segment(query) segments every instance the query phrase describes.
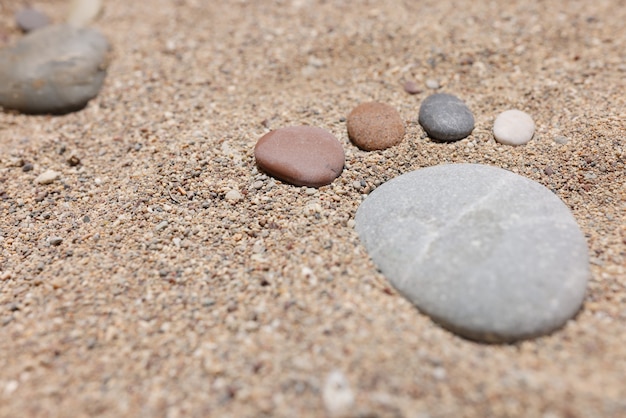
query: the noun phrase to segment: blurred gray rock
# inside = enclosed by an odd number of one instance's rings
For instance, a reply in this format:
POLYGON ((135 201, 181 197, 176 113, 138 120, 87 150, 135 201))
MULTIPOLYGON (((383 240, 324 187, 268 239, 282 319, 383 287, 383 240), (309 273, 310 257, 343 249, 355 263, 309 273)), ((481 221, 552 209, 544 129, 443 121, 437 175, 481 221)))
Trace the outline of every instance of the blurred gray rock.
POLYGON ((16 23, 21 30, 25 32, 30 32, 44 27, 50 25, 50 19, 43 13, 35 9, 31 8, 24 8, 15 13, 15 19, 16 23))
POLYGON ((104 36, 94 29, 78 28, 66 25, 53 25, 29 33, 13 45, 0 51, 0 104, 3 108, 16 110, 26 113, 40 114, 44 113, 61 114, 82 109, 93 98, 99 93, 106 75, 106 71, 110 57, 110 45, 104 36))

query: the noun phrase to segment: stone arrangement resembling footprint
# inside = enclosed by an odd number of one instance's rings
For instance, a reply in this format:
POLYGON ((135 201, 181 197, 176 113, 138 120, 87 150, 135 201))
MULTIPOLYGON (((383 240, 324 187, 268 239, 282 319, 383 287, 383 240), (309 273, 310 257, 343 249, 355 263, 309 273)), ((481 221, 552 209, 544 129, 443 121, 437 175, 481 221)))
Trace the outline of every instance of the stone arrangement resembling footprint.
POLYGON ((356 229, 371 258, 393 285, 422 311, 447 328, 467 338, 487 342, 510 342, 546 334, 558 328, 575 315, 581 306, 590 272, 586 240, 570 211, 551 191, 538 183, 500 168, 475 164, 451 164, 426 168, 402 175, 382 185, 371 193, 359 207, 356 217, 356 229))
MULTIPOLYGON (((432 167, 403 175, 379 187, 361 204, 356 217, 356 228, 370 256, 395 287, 421 310, 450 330, 468 338, 488 342, 508 342, 546 334, 560 327, 578 311, 584 297, 589 268, 586 242, 568 208, 549 191, 539 184, 498 168, 471 164, 458 164, 432 167)), ((74 25, 50 25, 46 16, 32 9, 24 9, 16 15, 16 23, 27 35, 12 46, 0 51, 0 107, 35 114, 61 114, 83 109, 99 92, 105 79, 111 47, 105 37, 95 29, 79 28, 98 16, 102 6, 101 0, 73 0, 67 20, 74 25)), ((344 148, 333 134, 322 128, 309 126, 291 126, 268 132, 257 141, 254 151, 257 166, 268 174, 296 186, 320 187, 332 183, 342 172, 345 162, 344 148)), ((348 136, 354 145, 365 151, 385 150, 401 143, 405 134, 404 122, 396 109, 386 103, 371 102, 360 104, 349 113, 346 122, 348 136)), ((419 110, 419 123, 432 140, 448 142, 463 139, 472 133, 475 121, 472 112, 462 100, 452 94, 438 93, 425 98, 419 110)), ((531 116, 519 110, 510 110, 498 115, 492 131, 497 142, 508 145, 523 145, 533 138, 535 127, 531 116)), ((50 170, 36 178, 36 184, 50 184, 60 174, 50 170)), ((240 192, 232 191, 226 194, 226 200, 236 201, 242 198, 240 192)), ((417 93, 416 86, 404 86, 408 93, 417 93)))

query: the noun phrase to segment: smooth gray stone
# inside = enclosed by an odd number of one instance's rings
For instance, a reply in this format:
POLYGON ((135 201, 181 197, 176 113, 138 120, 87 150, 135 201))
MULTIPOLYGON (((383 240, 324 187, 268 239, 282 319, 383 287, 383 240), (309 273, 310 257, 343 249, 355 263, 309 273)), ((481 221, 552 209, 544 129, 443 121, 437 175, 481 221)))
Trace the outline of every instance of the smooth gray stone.
POLYGON ((470 135, 474 128, 475 123, 473 114, 463 101, 453 95, 444 93, 437 93, 428 97, 422 102, 419 112, 419 122, 426 132, 428 136, 436 140, 443 141, 454 141, 462 139, 470 135))
POLYGON ((25 32, 30 32, 44 27, 50 25, 50 19, 46 15, 39 11, 35 9, 29 8, 24 8, 15 13, 15 19, 16 23, 21 30, 25 32))
POLYGON ((62 114, 82 109, 93 98, 98 94, 105 78, 109 59, 110 45, 104 36, 94 29, 78 28, 66 25, 53 25, 29 33, 12 46, 0 51, 0 104, 3 108, 16 110, 26 113, 39 114, 43 113, 62 114))
POLYGON ((474 164, 450 164, 421 169, 395 178, 373 191, 360 206, 356 215, 356 230, 373 261, 397 289, 423 312, 448 329, 470 339, 487 342, 510 342, 546 334, 560 327, 577 313, 583 301, 590 272, 586 240, 569 209, 557 196, 540 184, 500 168, 474 164))

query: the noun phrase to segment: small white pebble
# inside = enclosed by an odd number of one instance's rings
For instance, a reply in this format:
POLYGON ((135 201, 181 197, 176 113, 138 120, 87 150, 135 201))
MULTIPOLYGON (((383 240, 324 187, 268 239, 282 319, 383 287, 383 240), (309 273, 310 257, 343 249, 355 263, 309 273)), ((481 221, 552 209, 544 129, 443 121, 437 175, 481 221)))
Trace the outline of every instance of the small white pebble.
POLYGON ((167 52, 172 52, 176 50, 176 42, 170 39, 166 41, 166 45, 165 48, 167 52))
POLYGON ((425 82, 427 88, 434 90, 439 89, 440 87, 440 85, 438 81, 434 79, 427 79, 425 82))
POLYGON ((323 402, 328 414, 332 417, 337 417, 345 415, 353 408, 355 400, 354 395, 346 378, 342 372, 335 370, 328 375, 325 381, 322 393, 323 402))
POLYGON ((228 201, 233 202, 237 202, 243 199, 243 198, 242 194, 237 190, 233 189, 226 193, 225 198, 228 201))
POLYGON ((59 245, 63 242, 63 238, 55 236, 54 237, 50 237, 49 240, 50 245, 54 246, 58 246, 59 245))
POLYGON ((493 131, 496 141, 506 145, 521 145, 525 144, 531 140, 535 131, 535 125, 533 120, 530 115, 522 111, 513 109, 502 112, 497 117, 494 123, 493 131))
POLYGON ((163 220, 165 221, 160 222, 155 228, 156 231, 160 231, 164 229, 168 226, 168 221, 163 220))
POLYGON ((10 380, 5 384, 4 393, 5 395, 9 395, 16 391, 20 383, 16 380, 10 380))
POLYGON ((446 378, 447 374, 445 368, 441 367, 436 367, 432 372, 432 376, 437 380, 443 380, 446 378))
POLYGON ((53 183, 56 180, 60 177, 60 173, 49 169, 42 173, 35 179, 35 183, 45 185, 53 183))

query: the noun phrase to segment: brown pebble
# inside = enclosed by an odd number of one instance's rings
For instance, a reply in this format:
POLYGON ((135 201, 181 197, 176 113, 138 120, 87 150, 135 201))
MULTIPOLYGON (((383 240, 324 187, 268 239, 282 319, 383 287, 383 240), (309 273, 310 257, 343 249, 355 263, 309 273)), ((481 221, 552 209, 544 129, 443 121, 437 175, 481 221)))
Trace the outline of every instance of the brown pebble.
POLYGON ((73 167, 79 165, 81 161, 80 160, 79 158, 74 155, 73 155, 67 159, 67 163, 71 166, 73 167))
POLYGON ((402 141, 405 133, 404 123, 396 109, 387 104, 375 102, 371 102, 361 104, 351 111, 347 119, 347 124, 348 134, 353 143, 360 148, 368 151, 385 149, 398 144, 402 141))
POLYGON ((409 80, 404 83, 403 87, 405 91, 409 94, 416 94, 421 93, 422 90, 419 87, 414 81, 409 80))
POLYGON ((550 176, 555 173, 551 166, 546 166, 544 169, 544 173, 549 176, 550 176))
POLYGON ((254 152, 256 161, 260 169, 277 178, 297 186, 319 187, 329 184, 342 173, 345 162, 345 156, 342 145, 331 133, 321 128, 308 126, 295 126, 278 129, 270 132, 261 137, 256 144, 254 152))

